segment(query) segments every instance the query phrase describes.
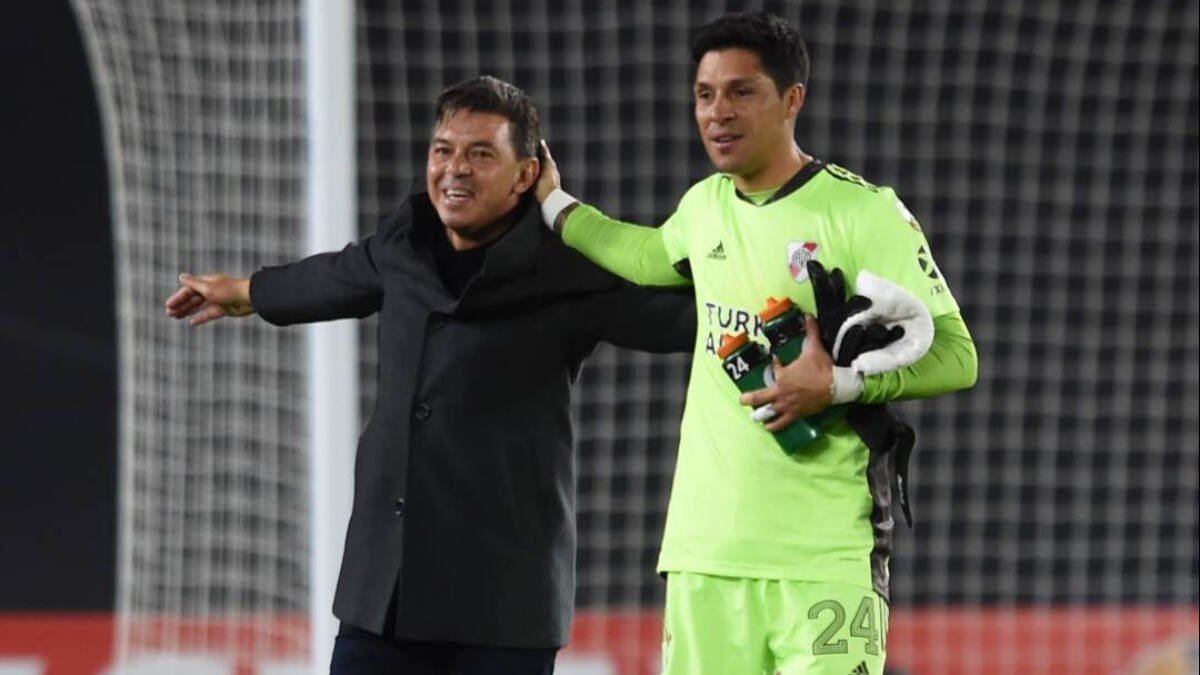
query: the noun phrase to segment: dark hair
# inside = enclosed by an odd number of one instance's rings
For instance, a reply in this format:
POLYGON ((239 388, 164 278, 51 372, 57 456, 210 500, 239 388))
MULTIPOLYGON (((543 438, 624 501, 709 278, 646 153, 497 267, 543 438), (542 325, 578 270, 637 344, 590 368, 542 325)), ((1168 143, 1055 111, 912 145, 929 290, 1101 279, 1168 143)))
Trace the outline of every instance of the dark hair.
POLYGON ((724 15, 704 25, 697 34, 692 44, 692 58, 697 67, 705 54, 711 51, 732 48, 743 48, 754 52, 759 56, 762 69, 774 82, 779 92, 783 93, 790 86, 798 83, 806 87, 809 73, 809 59, 806 46, 796 27, 779 16, 763 11, 724 15))
POLYGON ((491 76, 482 76, 451 85, 442 91, 436 102, 435 118, 439 124, 461 110, 486 113, 495 113, 505 117, 511 122, 510 131, 514 149, 518 157, 525 158, 536 156, 540 141, 539 114, 530 97, 517 86, 491 76))

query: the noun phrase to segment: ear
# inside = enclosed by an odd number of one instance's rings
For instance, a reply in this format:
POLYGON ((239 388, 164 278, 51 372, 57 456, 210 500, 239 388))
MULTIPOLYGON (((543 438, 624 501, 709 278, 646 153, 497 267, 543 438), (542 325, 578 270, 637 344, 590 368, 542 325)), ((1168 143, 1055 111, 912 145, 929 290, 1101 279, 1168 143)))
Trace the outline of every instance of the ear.
POLYGON ((803 84, 796 83, 789 88, 785 96, 785 103, 788 113, 788 119, 795 119, 803 107, 806 96, 806 88, 803 84))
POLYGON ((540 160, 536 157, 530 157, 525 159, 520 160, 519 171, 516 183, 513 188, 513 192, 519 195, 523 194, 533 186, 539 176, 540 170, 540 160))

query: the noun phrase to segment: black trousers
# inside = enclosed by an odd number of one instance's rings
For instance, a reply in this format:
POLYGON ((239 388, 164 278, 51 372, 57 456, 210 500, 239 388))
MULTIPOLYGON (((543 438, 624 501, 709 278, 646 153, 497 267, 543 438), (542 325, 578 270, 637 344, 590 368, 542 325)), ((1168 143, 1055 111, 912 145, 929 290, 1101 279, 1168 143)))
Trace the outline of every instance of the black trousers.
POLYGON ((557 649, 526 649, 483 647, 453 643, 409 641, 386 638, 343 623, 335 640, 330 671, 330 675, 552 675, 557 649))

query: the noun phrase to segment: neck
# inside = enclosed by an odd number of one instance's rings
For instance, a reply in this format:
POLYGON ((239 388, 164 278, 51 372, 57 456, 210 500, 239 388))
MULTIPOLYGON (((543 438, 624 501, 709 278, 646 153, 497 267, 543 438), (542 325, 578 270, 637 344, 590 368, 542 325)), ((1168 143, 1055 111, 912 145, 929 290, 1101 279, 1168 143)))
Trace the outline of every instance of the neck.
POLYGON ((803 152, 796 143, 792 142, 786 151, 778 153, 772 158, 760 170, 749 175, 741 175, 735 174, 733 178, 734 184, 742 193, 756 192, 781 186, 811 161, 812 157, 803 152))
POLYGON ((504 235, 515 224, 514 209, 498 219, 488 224, 467 230, 456 230, 448 226, 444 226, 447 238, 452 248, 457 251, 464 251, 474 249, 488 244, 504 235))

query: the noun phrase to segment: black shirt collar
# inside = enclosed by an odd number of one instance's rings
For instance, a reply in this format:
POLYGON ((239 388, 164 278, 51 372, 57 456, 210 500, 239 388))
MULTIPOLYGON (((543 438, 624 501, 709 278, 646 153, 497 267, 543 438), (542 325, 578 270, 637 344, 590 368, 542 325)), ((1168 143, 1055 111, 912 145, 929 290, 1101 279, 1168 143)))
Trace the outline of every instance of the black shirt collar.
MULTIPOLYGON (((480 275, 491 278, 512 277, 532 263, 535 253, 540 243, 543 227, 540 211, 532 194, 527 193, 508 216, 515 221, 507 232, 488 245, 480 275)), ((422 189, 413 193, 410 198, 413 210, 412 243, 419 254, 437 268, 433 257, 434 235, 445 238, 444 227, 427 192, 422 189)))

